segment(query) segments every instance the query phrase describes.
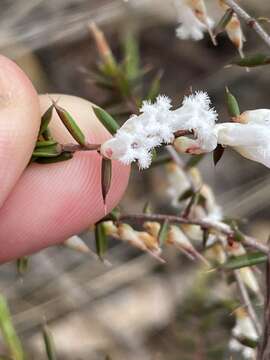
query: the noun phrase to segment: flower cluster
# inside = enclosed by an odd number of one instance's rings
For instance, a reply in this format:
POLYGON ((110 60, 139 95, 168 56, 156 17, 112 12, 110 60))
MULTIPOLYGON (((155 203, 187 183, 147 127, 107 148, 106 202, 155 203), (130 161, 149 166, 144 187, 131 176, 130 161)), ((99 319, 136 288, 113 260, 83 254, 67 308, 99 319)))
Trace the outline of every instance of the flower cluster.
POLYGON ((101 154, 108 158, 117 159, 125 164, 129 164, 137 159, 141 168, 147 168, 151 163, 152 151, 155 147, 173 142, 178 131, 189 131, 194 133, 196 140, 192 141, 189 152, 193 153, 213 151, 217 144, 217 139, 214 130, 215 123, 217 119, 217 114, 210 106, 210 100, 206 92, 198 92, 193 95, 184 98, 182 106, 175 110, 171 110, 171 102, 169 98, 165 96, 159 96, 154 104, 145 101, 140 110, 140 115, 132 115, 123 126, 119 129, 114 137, 106 142, 101 147, 101 154))
POLYGON ((180 39, 187 40, 185 39, 201 40, 203 37, 203 33, 209 29, 213 26, 213 20, 207 16, 206 8, 203 0, 175 0, 175 7, 177 11, 178 21, 180 24, 176 30, 176 34, 180 39))
POLYGON ((198 154, 213 151, 218 144, 231 147, 245 157, 251 160, 259 162, 270 168, 270 110, 266 109, 261 109, 246 111, 232 120, 235 122, 216 124, 217 114, 215 110, 210 107, 210 100, 206 92, 196 92, 195 94, 185 97, 181 106, 175 110, 171 110, 171 102, 168 97, 160 95, 154 104, 146 101, 140 109, 140 114, 131 116, 127 121, 117 132, 113 138, 102 144, 100 152, 104 157, 118 160, 125 164, 129 164, 134 161, 138 161, 140 168, 146 168, 150 166, 152 158, 152 150, 156 147, 162 144, 172 143, 177 151, 193 154, 198 154), (193 134, 193 138, 183 136, 175 137, 180 130, 188 133, 193 134))
MULTIPOLYGON (((175 8, 177 12, 177 17, 180 24, 176 29, 176 36, 183 40, 191 39, 196 41, 203 39, 205 30, 206 32, 207 30, 214 44, 216 45, 216 41, 211 29, 213 28, 214 22, 208 15, 204 0, 174 0, 175 8)), ((230 40, 234 45, 237 49, 241 57, 243 57, 243 45, 244 41, 245 41, 240 22, 238 16, 234 13, 225 28, 225 30, 230 40)), ((223 12, 228 10, 229 8, 223 0, 219 0, 220 7, 223 12)))
POLYGON ((256 110, 246 111, 234 119, 235 123, 226 123, 217 125, 216 129, 218 136, 218 142, 224 145, 232 147, 243 156, 251 160, 259 162, 270 168, 270 165, 270 110, 266 109, 258 109, 256 110))

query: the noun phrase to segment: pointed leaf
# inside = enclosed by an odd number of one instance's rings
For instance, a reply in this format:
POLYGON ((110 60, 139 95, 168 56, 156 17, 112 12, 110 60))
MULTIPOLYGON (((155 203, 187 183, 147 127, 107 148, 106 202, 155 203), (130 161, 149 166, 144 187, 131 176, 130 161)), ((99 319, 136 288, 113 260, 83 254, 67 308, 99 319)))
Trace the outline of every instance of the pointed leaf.
POLYGON ((252 252, 240 256, 234 257, 229 258, 229 259, 226 263, 222 265, 222 269, 223 268, 227 270, 231 270, 249 266, 252 266, 263 263, 267 261, 267 255, 263 253, 259 252, 252 252))
POLYGON ((258 340, 255 340, 251 338, 242 336, 234 336, 236 335, 232 336, 239 342, 243 345, 250 348, 254 348, 253 349, 257 347, 258 345, 258 340))
POLYGON ((45 324, 42 329, 43 338, 46 352, 48 360, 56 360, 57 358, 55 348, 55 346, 52 334, 48 326, 45 324))
POLYGON ((125 74, 127 78, 131 80, 134 79, 139 76, 140 64, 140 59, 138 42, 136 37, 133 32, 130 31, 129 30, 125 36, 124 43, 125 60, 124 63, 125 74))
POLYGON ((46 130, 45 129, 42 135, 45 141, 46 140, 52 140, 52 136, 50 131, 48 127, 46 130))
POLYGON ((262 54, 253 54, 255 55, 251 55, 251 56, 238 59, 231 64, 237 65, 243 67, 254 67, 259 66, 266 65, 270 64, 270 55, 262 54))
POLYGON ((37 158, 36 157, 35 162, 42 164, 49 164, 56 163, 69 160, 72 159, 73 155, 71 152, 66 152, 68 151, 64 152, 63 152, 59 155, 55 157, 43 157, 37 158))
POLYGON ((178 201, 182 201, 186 200, 194 195, 194 190, 190 189, 188 189, 179 197, 178 201))
POLYGON ((237 100, 233 94, 229 91, 228 87, 226 87, 226 98, 227 108, 228 112, 231 117, 236 117, 240 115, 240 111, 239 106, 237 100))
POLYGON ((56 104, 56 102, 53 102, 54 107, 60 119, 71 135, 81 146, 85 145, 85 137, 82 131, 79 127, 76 122, 70 114, 64 109, 56 104))
POLYGON ((100 259, 103 259, 104 256, 107 251, 108 247, 108 240, 106 234, 106 232, 104 226, 102 222, 98 223, 97 223, 95 227, 95 232, 96 250, 98 255, 100 259))
POLYGON ((9 350, 9 352, 13 360, 23 360, 25 359, 24 354, 21 343, 17 335, 13 325, 12 323, 11 316, 8 306, 5 299, 1 294, 0 296, 0 329, 2 333, 3 339, 9 350))
POLYGON ((53 108, 54 110, 54 105, 52 104, 46 111, 42 116, 41 119, 41 123, 39 133, 39 135, 42 135, 46 129, 47 129, 50 122, 52 118, 53 108))
POLYGON ((225 148, 221 145, 219 143, 213 153, 213 157, 214 165, 216 166, 219 161, 223 155, 225 148))
POLYGON ((101 180, 102 196, 104 203, 105 205, 106 203, 106 198, 110 188, 112 175, 112 162, 110 159, 102 158, 101 165, 101 180))
POLYGON ((54 140, 45 140, 41 141, 37 141, 36 144, 36 148, 40 148, 49 146, 53 145, 57 145, 57 142, 54 140))
POLYGON ((23 275, 25 274, 28 269, 29 262, 29 258, 25 256, 26 257, 22 257, 18 259, 17 258, 16 265, 17 269, 17 273, 22 276, 23 275))
POLYGON ((215 27, 213 31, 214 36, 216 36, 220 33, 223 32, 230 21, 231 20, 234 13, 233 9, 229 8, 224 14, 218 23, 215 27))
POLYGON ((56 157, 60 155, 62 151, 60 146, 57 144, 52 145, 39 147, 36 147, 33 152, 32 156, 37 157, 44 157, 48 158, 52 157, 56 157))
POLYGON ((111 115, 101 108, 95 107, 93 107, 93 109, 96 115, 106 129, 113 135, 116 133, 119 127, 118 123, 115 120, 111 115))
POLYGON ((160 90, 160 82, 163 75, 163 71, 159 71, 155 76, 154 79, 153 79, 147 94, 146 99, 152 102, 154 102, 159 94, 160 90))
POLYGON ((118 221, 119 218, 121 214, 120 208, 119 207, 115 207, 110 213, 109 215, 112 219, 114 221, 118 221))
POLYGON ((169 227, 169 221, 166 219, 163 223, 160 229, 158 236, 158 243, 161 248, 165 243, 167 238, 169 227))

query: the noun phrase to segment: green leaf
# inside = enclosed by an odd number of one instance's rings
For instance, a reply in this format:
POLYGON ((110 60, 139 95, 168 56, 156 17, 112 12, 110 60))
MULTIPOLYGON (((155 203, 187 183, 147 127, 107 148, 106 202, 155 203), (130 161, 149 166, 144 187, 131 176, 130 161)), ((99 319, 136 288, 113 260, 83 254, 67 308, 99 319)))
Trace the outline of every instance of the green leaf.
POLYGON ((227 109, 230 116, 231 117, 236 117, 240 115, 240 111, 239 106, 237 100, 233 94, 229 91, 228 87, 226 87, 226 99, 227 109))
POLYGON ((12 323, 11 316, 8 306, 5 299, 1 294, 0 297, 0 329, 2 333, 3 339, 9 350, 9 352, 13 360, 23 360, 25 359, 24 354, 21 343, 17 335, 12 323))
POLYGON ((98 255, 100 259, 103 259, 104 256, 107 251, 108 247, 108 240, 106 234, 106 232, 104 226, 102 222, 95 224, 95 232, 96 250, 98 255))
POLYGON ((45 129, 42 135, 45 140, 53 140, 52 137, 51 133, 49 129, 48 127, 46 130, 45 129))
POLYGON ((188 217, 190 213, 192 208, 197 205, 200 200, 201 200, 202 196, 200 193, 200 191, 195 191, 190 198, 189 202, 185 209, 184 208, 183 214, 182 216, 187 218, 188 217))
POLYGON ((39 157, 37 158, 44 157, 48 158, 52 157, 56 157, 60 155, 62 151, 60 146, 57 144, 52 145, 39 147, 36 147, 33 152, 32 156, 35 157, 39 157))
POLYGON ((39 133, 39 135, 42 135, 46 129, 47 129, 50 122, 52 118, 53 108, 54 110, 54 105, 52 104, 46 111, 42 116, 41 119, 41 123, 39 133))
POLYGON ((215 27, 213 31, 214 36, 216 36, 220 33, 224 31, 226 27, 232 18, 234 12, 233 9, 230 8, 226 10, 226 11, 220 20, 215 27))
POLYGON ((133 32, 129 31, 128 31, 125 36, 124 41, 124 54, 125 52, 124 70, 125 74, 128 79, 132 80, 138 77, 139 76, 140 68, 140 59, 138 42, 136 37, 133 32))
POLYGON ((221 266, 225 269, 227 270, 231 270, 249 266, 252 266, 263 263, 267 261, 267 255, 261 252, 252 252, 240 256, 234 257, 229 258, 227 262, 221 266))
POLYGON ((166 219, 163 223, 160 229, 158 236, 158 242, 161 248, 163 246, 167 238, 169 227, 169 221, 166 219))
POLYGON ((59 155, 55 157, 43 157, 37 158, 36 157, 35 162, 42 164, 49 164, 56 163, 69 160, 72 159, 73 155, 71 152, 70 152, 64 151, 66 152, 63 152, 59 155))
POLYGON ((23 275, 25 274, 28 269, 29 262, 29 258, 25 256, 26 257, 22 257, 18 259, 17 258, 16 265, 17 269, 17 273, 22 276, 23 275))
POLYGON ((41 148, 53 145, 57 145, 57 142, 54 140, 45 140, 43 141, 37 141, 36 144, 36 148, 41 148))
POLYGON ((179 197, 178 201, 182 201, 186 200, 194 195, 194 190, 190 189, 188 189, 179 197))
POLYGON ((146 97, 146 100, 153 102, 155 101, 157 96, 159 95, 160 91, 160 82, 163 75, 163 71, 159 71, 154 78, 151 83, 149 88, 148 93, 146 97))
POLYGON ((119 207, 115 207, 110 213, 108 216, 112 218, 113 221, 118 221, 119 218, 121 214, 120 208, 119 207))
POLYGON ((101 165, 101 179, 102 195, 104 203, 105 204, 106 202, 106 198, 110 188, 112 175, 112 162, 110 159, 102 158, 101 165))
POLYGON ((105 128, 113 135, 116 133, 119 127, 119 126, 115 119, 108 113, 103 109, 102 108, 94 107, 93 106, 93 110, 98 119, 99 119, 105 128))
POLYGON ((253 54, 255 55, 251 55, 251 56, 238 59, 231 64, 237 65, 243 67, 254 67, 259 66, 266 65, 270 64, 270 55, 262 54, 253 54))
POLYGON ((253 348, 253 349, 257 347, 258 345, 258 340, 255 340, 247 337, 241 336, 235 336, 234 334, 234 338, 243 345, 247 347, 253 348))
POLYGON ((219 143, 213 152, 213 157, 214 165, 216 166, 217 164, 220 160, 223 155, 225 148, 221 145, 219 143))
POLYGON ((85 144, 85 137, 82 131, 79 127, 76 122, 70 114, 64 109, 56 104, 56 102, 53 102, 54 107, 60 119, 71 135, 80 145, 84 146, 85 144))
POLYGON ((42 333, 45 346, 45 348, 48 360, 56 360, 57 358, 56 353, 55 346, 52 334, 48 326, 45 324, 42 329, 42 333))

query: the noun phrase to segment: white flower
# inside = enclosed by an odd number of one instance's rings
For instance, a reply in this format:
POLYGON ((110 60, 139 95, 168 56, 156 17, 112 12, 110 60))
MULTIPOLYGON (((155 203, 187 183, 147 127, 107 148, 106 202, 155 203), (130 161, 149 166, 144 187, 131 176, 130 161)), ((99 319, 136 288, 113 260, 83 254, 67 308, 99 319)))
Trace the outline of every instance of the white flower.
POLYGON ((175 0, 175 7, 177 11, 178 16, 178 20, 180 24, 176 30, 176 36, 184 40, 188 39, 199 40, 203 39, 203 33, 211 28, 214 22, 207 16, 205 5, 203 0, 175 0))
MULTIPOLYGON (((236 317, 236 324, 232 330, 232 335, 235 337, 241 338, 241 337, 250 339, 251 340, 256 341, 258 340, 258 336, 254 326, 250 318, 247 314, 245 310, 241 308, 240 308, 235 311, 236 317)), ((252 349, 241 344, 237 339, 233 338, 229 341, 229 346, 230 350, 235 351, 241 351, 245 359, 255 359, 255 353, 254 349, 252 349)))
MULTIPOLYGON (((216 125, 216 131, 218 139, 218 143, 232 147, 243 156, 251 160, 259 162, 270 168, 270 117, 264 118, 264 112, 259 112, 257 117, 254 113, 249 115, 252 120, 246 123, 227 123, 216 125)), ((245 120, 245 117, 241 118, 245 120)))
MULTIPOLYGON (((229 22, 226 27, 226 31, 229 38, 234 45, 237 49, 241 57, 243 57, 243 44, 245 40, 244 36, 238 16, 234 13, 232 16, 231 20, 229 22)), ((218 3, 220 3, 221 7, 225 10, 229 9, 229 6, 222 0, 218 3)))
POLYGON ((117 132, 113 138, 105 142, 101 147, 101 154, 108 158, 117 159, 126 164, 130 163, 137 160, 141 168, 147 168, 151 163, 151 153, 153 148, 162 144, 171 143, 174 139, 174 133, 180 130, 192 130, 196 136, 195 144, 196 148, 201 152, 213 150, 217 144, 217 137, 214 128, 217 115, 215 111, 210 108, 210 100, 207 94, 203 92, 198 92, 193 95, 184 98, 182 106, 175 110, 171 110, 171 100, 165 96, 159 96, 154 104, 148 102, 144 102, 139 115, 133 115, 127 121, 117 132))

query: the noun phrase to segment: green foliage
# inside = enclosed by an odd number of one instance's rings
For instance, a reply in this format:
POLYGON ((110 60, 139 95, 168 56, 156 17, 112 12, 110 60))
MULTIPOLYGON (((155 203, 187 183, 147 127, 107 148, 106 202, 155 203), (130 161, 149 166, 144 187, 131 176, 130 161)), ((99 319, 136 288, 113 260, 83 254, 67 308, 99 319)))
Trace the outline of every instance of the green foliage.
POLYGON ((235 60, 232 64, 237 65, 243 67, 254 67, 266 65, 270 64, 270 55, 266 54, 255 54, 248 57, 246 57, 235 60))
POLYGON ((7 346, 9 350, 10 356, 11 356, 13 360, 25 360, 25 358, 21 343, 17 335, 13 325, 12 323, 11 316, 7 303, 5 299, 1 294, 0 297, 0 330, 1 330, 4 341, 7 346))
POLYGON ((252 252, 240 256, 234 257, 229 258, 227 262, 221 266, 223 267, 221 268, 228 270, 238 269, 244 267, 252 266, 263 263, 267 261, 267 255, 263 253, 259 252, 252 252))
POLYGON ((119 126, 115 119, 107 112, 103 109, 98 107, 93 107, 93 110, 98 118, 106 129, 113 135, 116 133, 119 127, 119 126))
POLYGON ((96 250, 98 255, 101 260, 103 260, 104 256, 107 251, 108 247, 108 240, 106 234, 106 232, 104 226, 102 222, 100 222, 95 225, 95 232, 96 250))
POLYGON ((56 360, 57 358, 56 353, 55 346, 52 334, 48 326, 45 324, 42 329, 42 331, 43 339, 47 356, 48 360, 56 360))

